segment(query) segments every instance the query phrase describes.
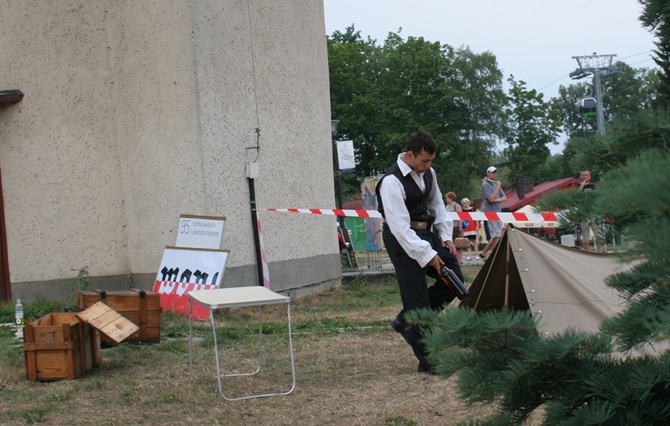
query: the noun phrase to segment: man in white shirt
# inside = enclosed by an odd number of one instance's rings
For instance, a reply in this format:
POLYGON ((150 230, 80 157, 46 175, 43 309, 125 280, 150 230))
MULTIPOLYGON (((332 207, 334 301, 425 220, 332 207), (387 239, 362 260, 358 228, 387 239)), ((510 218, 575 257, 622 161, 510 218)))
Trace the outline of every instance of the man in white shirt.
POLYGON ((440 279, 442 264, 452 269, 462 281, 463 277, 456 256, 457 251, 452 240, 451 232, 453 224, 446 211, 437 182, 435 171, 431 166, 438 146, 427 132, 417 131, 410 135, 406 151, 398 156, 396 163, 392 165, 377 185, 379 210, 384 218, 383 237, 387 252, 394 266, 402 300, 403 308, 391 325, 411 346, 419 362, 418 372, 434 374, 434 370, 427 360, 425 347, 421 340, 423 331, 417 326, 409 326, 404 320, 404 314, 409 311, 422 308, 441 309, 456 297, 440 279), (436 279, 435 284, 428 287, 426 275, 436 279))

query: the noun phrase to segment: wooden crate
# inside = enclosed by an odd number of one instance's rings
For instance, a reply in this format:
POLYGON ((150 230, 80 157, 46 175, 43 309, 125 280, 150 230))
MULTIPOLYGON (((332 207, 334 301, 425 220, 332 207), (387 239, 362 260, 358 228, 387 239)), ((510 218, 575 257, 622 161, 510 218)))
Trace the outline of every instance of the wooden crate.
MULTIPOLYGON (((124 341, 135 343, 160 343, 160 320, 161 310, 159 294, 153 292, 135 289, 116 291, 95 290, 78 291, 77 300, 78 307, 83 310, 100 301, 141 328, 124 341)), ((101 334, 101 340, 104 345, 117 345, 115 341, 101 334)))
POLYGON ((109 337, 117 343, 121 342, 132 335, 139 330, 139 327, 102 302, 97 302, 90 307, 76 314, 79 319, 100 331, 101 336, 109 337))
POLYGON ((31 381, 47 381, 67 379, 71 380, 80 377, 100 364, 101 359, 100 342, 98 331, 78 319, 75 313, 54 312, 44 316, 38 320, 26 325, 24 331, 24 344, 27 378, 31 381))

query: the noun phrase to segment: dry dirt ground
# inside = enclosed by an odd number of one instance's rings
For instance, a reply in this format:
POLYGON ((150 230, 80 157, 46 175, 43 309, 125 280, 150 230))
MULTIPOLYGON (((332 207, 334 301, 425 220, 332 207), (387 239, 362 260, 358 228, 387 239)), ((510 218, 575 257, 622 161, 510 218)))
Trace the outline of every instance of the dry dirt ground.
MULTIPOLYGON (((166 355, 152 356, 139 348, 128 350, 120 358, 110 353, 120 348, 103 349, 103 360, 99 369, 77 380, 46 383, 27 383, 23 372, 2 372, 2 424, 97 425, 154 425, 181 424, 271 425, 449 425, 472 418, 476 413, 466 410, 455 397, 453 381, 416 373, 416 359, 402 339, 390 330, 361 333, 347 332, 337 335, 296 339, 297 387, 291 395, 230 402, 222 399, 217 392, 213 355, 204 351, 197 356, 196 379, 188 374, 188 353, 183 351, 182 345, 175 345, 175 356, 166 355)), ((281 391, 290 385, 290 373, 285 367, 282 373, 252 381, 230 382, 229 391, 233 397, 250 388, 259 391, 281 391)), ((280 349, 273 343, 272 352, 280 349)), ((280 368, 278 359, 275 366, 280 368)))
MULTIPOLYGON (((157 425, 180 424, 265 425, 451 425, 490 413, 492 407, 466 408, 456 398, 454 380, 416 373, 417 362, 407 344, 387 324, 400 307, 394 282, 363 288, 361 295, 348 291, 346 286, 317 295, 297 298, 292 304, 297 385, 293 394, 232 402, 223 400, 218 393, 210 327, 205 323, 197 324, 194 354, 194 377, 189 374, 188 321, 182 318, 168 318, 162 326, 164 335, 159 345, 122 345, 104 350, 100 367, 75 381, 26 382, 24 361, 18 358, 0 363, 0 424, 7 425, 39 423, 50 425, 157 425), (366 303, 367 298, 380 297, 375 303, 366 303)), ((232 397, 248 391, 270 392, 286 390, 290 385, 290 371, 285 330, 280 324, 286 314, 280 307, 263 310, 264 320, 277 329, 265 339, 266 366, 255 379, 226 379, 224 384, 232 397)), ((256 311, 240 310, 218 319, 222 328, 222 362, 225 369, 250 367, 255 359, 253 348, 256 311), (238 331, 240 318, 252 324, 247 332, 226 333, 226 325, 233 323, 238 331)))

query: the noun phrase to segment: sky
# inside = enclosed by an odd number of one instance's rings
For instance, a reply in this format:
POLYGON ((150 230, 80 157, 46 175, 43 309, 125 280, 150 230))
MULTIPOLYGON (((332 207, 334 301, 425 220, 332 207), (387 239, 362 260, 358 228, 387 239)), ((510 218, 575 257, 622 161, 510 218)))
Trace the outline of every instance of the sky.
MULTIPOLYGON (((545 100, 557 96, 560 84, 564 86, 577 82, 569 77, 569 73, 579 68, 575 56, 616 54, 614 61, 622 61, 634 68, 655 67, 652 57, 655 39, 652 34, 642 27, 638 19, 643 7, 635 0, 323 0, 327 36, 336 31, 343 31, 352 24, 365 40, 369 36, 381 45, 390 32, 399 32, 405 40, 408 36, 423 37, 428 41, 446 44, 456 48, 467 47, 475 53, 490 52, 495 55, 504 80, 513 75, 516 81, 524 81, 528 90, 534 89, 543 93, 545 100)), ((563 147, 552 147, 552 153, 560 152, 563 147)))
POLYGON ((368 35, 382 44, 389 32, 396 32, 402 27, 400 34, 405 40, 408 36, 423 36, 426 40, 456 47, 469 47, 474 53, 491 52, 496 56, 505 80, 512 74, 517 81, 525 80, 527 89, 535 89, 545 94, 545 99, 556 96, 560 85, 566 86, 574 82, 568 75, 578 67, 575 57, 595 54, 616 54, 615 61, 622 61, 635 68, 656 66, 651 58, 654 47, 654 36, 643 28, 638 19, 642 9, 637 0, 323 0, 327 35, 331 35, 335 30, 343 31, 352 23, 365 39, 368 35))

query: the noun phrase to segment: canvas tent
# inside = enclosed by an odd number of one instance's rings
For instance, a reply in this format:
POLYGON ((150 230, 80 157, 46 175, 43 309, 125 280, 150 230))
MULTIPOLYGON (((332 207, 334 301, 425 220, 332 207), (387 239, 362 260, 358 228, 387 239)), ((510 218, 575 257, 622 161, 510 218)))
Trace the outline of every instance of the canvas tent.
MULTIPOLYGON (((521 221, 511 222, 515 227, 520 228, 556 228, 560 225, 558 221, 529 222, 521 221)), ((538 213, 534 206, 530 205, 527 205, 515 211, 515 213, 534 214, 538 213)))
POLYGON ((506 305, 516 309, 529 309, 535 318, 539 318, 539 331, 545 334, 558 333, 570 328, 596 333, 602 321, 624 310, 624 300, 612 289, 605 285, 605 278, 612 274, 629 269, 633 264, 624 264, 616 256, 589 252, 556 244, 528 234, 512 226, 508 226, 494 252, 486 261, 470 287, 470 294, 459 304, 480 311, 499 309, 506 305))

